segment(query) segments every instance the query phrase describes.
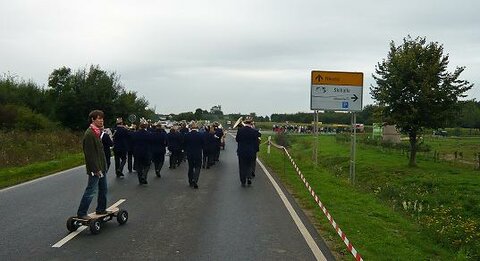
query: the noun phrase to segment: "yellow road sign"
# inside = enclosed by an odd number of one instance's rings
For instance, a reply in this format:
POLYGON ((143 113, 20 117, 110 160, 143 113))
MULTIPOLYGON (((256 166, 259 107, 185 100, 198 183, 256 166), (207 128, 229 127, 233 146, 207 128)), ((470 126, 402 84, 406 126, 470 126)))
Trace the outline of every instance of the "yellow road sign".
POLYGON ((334 85, 359 86, 363 86, 363 73, 359 72, 345 72, 323 71, 312 71, 311 84, 314 85, 334 85))

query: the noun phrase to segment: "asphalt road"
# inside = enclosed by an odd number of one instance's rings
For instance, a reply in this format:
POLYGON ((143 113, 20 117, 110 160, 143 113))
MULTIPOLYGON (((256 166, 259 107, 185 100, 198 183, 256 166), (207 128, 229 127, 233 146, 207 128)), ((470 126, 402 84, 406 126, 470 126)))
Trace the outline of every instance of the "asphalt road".
MULTIPOLYGON (((122 197, 128 200, 119 206, 129 211, 129 221, 120 227, 115 220, 105 223, 99 235, 93 235, 86 229, 58 249, 51 246, 69 234, 65 225, 67 218, 75 214, 87 180, 83 166, 32 182, 0 191, 0 260, 95 260, 102 259, 141 260, 315 260, 316 258, 269 179, 257 164, 257 176, 250 187, 241 187, 238 175, 238 165, 235 140, 228 136, 225 151, 221 152, 220 161, 210 169, 201 171, 198 191, 190 188, 187 181, 187 163, 174 170, 168 169, 167 161, 161 173, 162 177, 157 179, 151 169, 148 177, 149 185, 139 186, 135 173, 126 173, 126 179, 117 179, 113 173, 112 166, 108 175, 108 207, 122 197)), ((292 199, 286 195, 327 260, 335 260, 324 243, 292 199)), ((96 205, 96 197, 89 208, 92 212, 96 205)))

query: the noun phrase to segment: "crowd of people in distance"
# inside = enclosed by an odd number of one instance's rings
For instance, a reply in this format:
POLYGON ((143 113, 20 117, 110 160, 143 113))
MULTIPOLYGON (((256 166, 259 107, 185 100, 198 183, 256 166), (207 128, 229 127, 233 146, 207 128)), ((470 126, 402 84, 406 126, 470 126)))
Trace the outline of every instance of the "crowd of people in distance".
POLYGON ((314 130, 313 129, 311 125, 296 125, 286 124, 282 125, 274 124, 272 128, 273 131, 277 133, 291 132, 292 133, 310 133, 314 130))
MULTIPOLYGON (((148 184, 147 177, 152 162, 155 169, 155 173, 157 177, 161 177, 161 170, 164 164, 166 153, 169 157, 169 169, 175 169, 187 160, 187 142, 186 137, 193 129, 202 135, 201 154, 201 168, 207 169, 214 165, 219 161, 220 152, 225 136, 222 126, 217 122, 207 125, 198 125, 192 122, 188 125, 185 121, 174 125, 167 129, 165 125, 160 122, 151 123, 142 118, 138 127, 133 124, 129 126, 125 125, 122 118, 117 118, 117 123, 112 132, 114 157, 115 161, 115 173, 118 178, 123 178, 125 165, 126 165, 129 173, 137 171, 140 184, 148 184)), ((106 142, 104 144, 106 150, 110 149, 110 143, 106 142)))
MULTIPOLYGON (((169 158, 169 169, 175 169, 184 162, 188 161, 188 182, 190 187, 197 190, 201 168, 209 169, 219 161, 221 147, 224 147, 224 141, 226 134, 220 124, 216 122, 212 124, 200 125, 193 121, 188 124, 184 121, 177 125, 171 126, 168 133, 163 123, 159 121, 153 124, 142 118, 137 129, 135 125, 126 126, 122 118, 116 118, 116 126, 110 130, 104 127, 104 113, 98 109, 89 113, 90 125, 85 132, 82 143, 85 160, 88 182, 77 211, 77 216, 82 219, 89 219, 87 212, 94 195, 98 191, 96 214, 106 214, 107 180, 105 176, 110 167, 111 149, 113 148, 115 173, 118 179, 125 178, 124 169, 126 164, 130 173, 136 170, 139 184, 144 185, 148 184, 147 178, 152 162, 155 169, 156 176, 160 178, 168 148, 169 158)), ((247 117, 237 131, 236 140, 238 144, 237 153, 239 164, 239 175, 242 186, 250 185, 255 174, 256 156, 259 150, 260 138, 260 132, 254 127, 252 118, 247 117)))

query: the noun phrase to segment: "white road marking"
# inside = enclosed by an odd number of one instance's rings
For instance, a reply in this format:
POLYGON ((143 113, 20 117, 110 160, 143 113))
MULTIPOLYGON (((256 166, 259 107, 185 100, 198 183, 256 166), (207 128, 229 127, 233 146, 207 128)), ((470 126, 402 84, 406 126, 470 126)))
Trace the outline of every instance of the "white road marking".
MULTIPOLYGON (((52 246, 54 248, 59 248, 72 239, 77 235, 87 228, 87 226, 83 226, 82 224, 76 231, 72 232, 69 234, 64 238, 59 241, 52 246)), ((108 208, 107 207, 108 212, 117 207, 127 199, 121 199, 108 208)))
POLYGON ((265 167, 261 161, 258 159, 256 160, 269 179, 283 202, 288 211, 298 228, 317 260, 327 260, 313 238, 310 233, 305 226, 300 218, 295 211, 283 192, 279 186, 265 167))
POLYGON ((72 232, 66 236, 66 237, 59 241, 51 247, 55 248, 59 248, 72 239, 77 235, 87 228, 87 226, 83 226, 82 224, 76 231, 72 232))

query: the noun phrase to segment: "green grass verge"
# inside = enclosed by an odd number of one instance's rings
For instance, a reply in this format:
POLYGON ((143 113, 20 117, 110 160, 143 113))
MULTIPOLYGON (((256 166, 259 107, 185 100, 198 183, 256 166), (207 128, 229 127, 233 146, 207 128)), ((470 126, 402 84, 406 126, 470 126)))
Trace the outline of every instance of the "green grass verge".
POLYGON ((25 166, 19 167, 4 168, 0 169, 0 188, 4 188, 10 186, 18 184, 41 177, 45 176, 64 170, 84 164, 84 158, 83 153, 73 154, 63 155, 54 160, 49 161, 30 164, 25 166))
MULTIPOLYGON (((367 260, 461 260, 470 258, 475 259, 478 249, 475 242, 458 242, 459 239, 474 240, 479 236, 477 226, 477 217, 480 181, 478 173, 468 169, 459 169, 447 163, 437 163, 426 161, 419 161, 419 168, 408 168, 406 157, 369 146, 357 145, 357 186, 352 186, 348 180, 349 144, 335 142, 335 137, 320 137, 319 146, 319 165, 315 166, 311 160, 313 138, 305 136, 290 137, 292 146, 289 150, 300 169, 323 203, 357 250, 367 260)), ((310 216, 322 235, 329 243, 332 250, 340 259, 351 260, 351 255, 305 187, 289 162, 283 163, 283 154, 274 148, 270 155, 266 154, 266 146, 262 146, 259 156, 280 178, 310 216)))

